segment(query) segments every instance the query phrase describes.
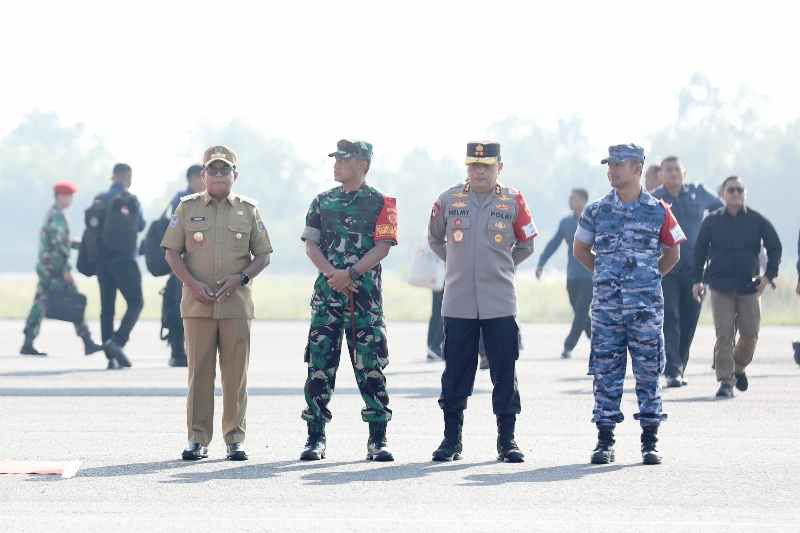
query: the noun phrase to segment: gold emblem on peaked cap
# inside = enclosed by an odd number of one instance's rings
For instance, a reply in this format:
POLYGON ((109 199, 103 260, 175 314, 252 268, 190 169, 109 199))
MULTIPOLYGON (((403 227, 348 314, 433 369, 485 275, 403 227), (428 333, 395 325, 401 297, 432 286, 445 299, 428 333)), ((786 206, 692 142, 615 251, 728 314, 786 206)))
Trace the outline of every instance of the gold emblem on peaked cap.
POLYGON ((478 157, 482 157, 484 156, 485 148, 482 144, 477 144, 475 148, 475 156, 478 157))
POLYGON ((212 162, 217 160, 222 161, 234 167, 238 166, 238 156, 233 150, 226 146, 222 145, 217 145, 209 148, 204 152, 203 161, 204 166, 208 165, 212 162))

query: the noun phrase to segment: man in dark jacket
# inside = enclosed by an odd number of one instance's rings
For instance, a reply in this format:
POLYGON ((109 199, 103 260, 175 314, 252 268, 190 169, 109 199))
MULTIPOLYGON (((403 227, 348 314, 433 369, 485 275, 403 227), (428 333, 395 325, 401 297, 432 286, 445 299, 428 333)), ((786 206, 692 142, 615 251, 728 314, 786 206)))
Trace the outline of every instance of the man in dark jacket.
POLYGON ((777 276, 782 252, 781 243, 773 226, 764 216, 745 205, 745 186, 738 176, 730 176, 722 184, 722 195, 725 207, 712 212, 702 223, 696 243, 693 294, 699 302, 705 293, 704 281, 710 288, 712 310, 717 338, 714 350, 714 366, 719 387, 716 396, 720 399, 732 398, 734 384, 739 391, 747 391, 749 384, 745 369, 752 362, 760 326, 760 297, 777 276), (760 275, 759 256, 762 246, 767 250, 767 263, 764 275, 760 275))

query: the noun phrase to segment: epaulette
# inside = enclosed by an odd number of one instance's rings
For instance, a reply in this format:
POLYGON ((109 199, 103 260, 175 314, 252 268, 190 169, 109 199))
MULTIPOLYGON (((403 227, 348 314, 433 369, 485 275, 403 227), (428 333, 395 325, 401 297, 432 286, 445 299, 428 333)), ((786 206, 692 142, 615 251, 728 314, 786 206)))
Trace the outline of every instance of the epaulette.
POLYGON ((240 202, 248 204, 254 207, 257 207, 257 201, 253 199, 241 195, 237 195, 237 197, 240 202))
POLYGON ((203 193, 195 193, 184 196, 183 195, 180 199, 181 203, 196 199, 202 196, 203 193))

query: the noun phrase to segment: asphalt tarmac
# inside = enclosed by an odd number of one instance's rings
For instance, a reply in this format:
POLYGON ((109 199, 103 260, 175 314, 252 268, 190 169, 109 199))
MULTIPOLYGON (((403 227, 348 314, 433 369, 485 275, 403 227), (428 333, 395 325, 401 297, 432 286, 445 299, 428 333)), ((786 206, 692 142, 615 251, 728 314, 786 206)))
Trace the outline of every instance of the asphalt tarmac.
POLYGON ((698 331, 684 388, 664 391, 665 410, 670 416, 660 431, 663 465, 641 466, 634 386, 630 370, 622 406, 627 420, 617 428, 617 463, 598 467, 587 463, 597 435, 591 422, 592 380, 586 375, 588 343, 582 340, 571 361, 558 358, 566 325, 521 325, 525 347, 517 369, 524 410, 518 422, 517 440, 528 458, 524 464, 502 464, 495 461, 495 421, 491 412, 489 372, 480 372, 465 420, 463 461, 433 464, 429 457, 442 438, 442 417, 437 405, 443 363, 425 362, 425 324, 389 323, 390 362, 387 377, 394 417, 387 432, 396 463, 366 463, 367 425, 360 420, 361 401, 347 358, 343 358, 331 407, 335 418, 328 428, 328 459, 310 464, 297 461, 306 437, 300 414, 303 407, 305 323, 255 322, 249 381, 247 463, 228 463, 220 433, 221 398, 217 390, 216 434, 208 460, 195 463, 179 460, 186 439, 185 412, 186 369, 167 368, 168 348, 157 339, 159 323, 139 323, 128 348, 133 369, 106 372, 103 354, 86 357, 71 325, 47 321, 36 347, 51 354, 45 358, 19 357, 22 323, 0 321, 0 460, 82 461, 77 476, 67 480, 56 476, 0 475, 0 531, 17 531, 624 531, 800 531, 800 368, 793 362, 790 342, 800 335, 798 328, 763 328, 754 362, 749 369, 750 390, 729 401, 715 401, 716 382, 710 365, 714 331, 704 327, 698 331))

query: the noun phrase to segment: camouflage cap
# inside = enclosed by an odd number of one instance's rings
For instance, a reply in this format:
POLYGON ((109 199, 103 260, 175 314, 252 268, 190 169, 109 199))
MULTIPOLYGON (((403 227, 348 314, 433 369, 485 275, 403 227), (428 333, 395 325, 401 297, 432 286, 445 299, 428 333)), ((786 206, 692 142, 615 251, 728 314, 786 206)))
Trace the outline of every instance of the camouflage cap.
POLYGON ((467 150, 465 164, 469 165, 476 163, 490 165, 495 164, 501 161, 500 152, 500 143, 488 141, 486 142, 471 142, 467 144, 467 150))
POLYGON ((328 154, 329 157, 335 157, 338 159, 353 159, 366 160, 370 161, 372 158, 373 147, 371 143, 363 141, 353 141, 342 139, 337 142, 337 151, 328 154))
POLYGON ((644 149, 638 145, 630 143, 632 144, 626 144, 610 146, 608 149, 609 156, 601 161, 601 164, 618 164, 623 162, 626 160, 636 160, 641 162, 645 161, 644 149))
POLYGON ((217 145, 209 148, 204 152, 203 159, 203 166, 207 166, 214 161, 222 161, 233 167, 237 167, 238 163, 238 156, 233 150, 226 146, 222 145, 217 145))

